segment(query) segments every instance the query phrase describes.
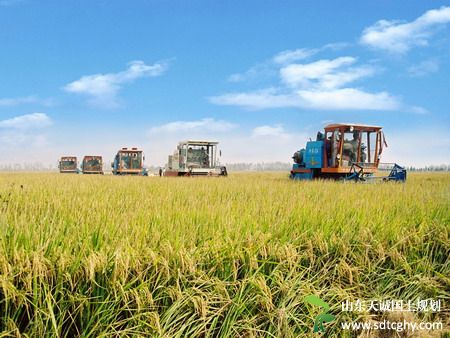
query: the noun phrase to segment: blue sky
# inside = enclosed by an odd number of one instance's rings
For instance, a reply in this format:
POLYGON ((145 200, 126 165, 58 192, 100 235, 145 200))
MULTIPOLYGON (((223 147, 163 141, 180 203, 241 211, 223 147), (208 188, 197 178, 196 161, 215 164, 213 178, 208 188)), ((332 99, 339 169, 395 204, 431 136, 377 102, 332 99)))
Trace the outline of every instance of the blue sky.
POLYGON ((407 165, 448 164, 450 157, 449 117, 450 105, 450 1, 366 1, 124 1, 56 1, 0 0, 0 151, 3 155, 0 164, 41 162, 54 165, 60 155, 101 154, 109 161, 120 146, 139 146, 145 150, 148 165, 163 165, 179 140, 190 138, 210 138, 220 140, 224 162, 249 162, 290 161, 291 155, 328 122, 357 122, 384 126, 388 144, 383 159, 407 165))

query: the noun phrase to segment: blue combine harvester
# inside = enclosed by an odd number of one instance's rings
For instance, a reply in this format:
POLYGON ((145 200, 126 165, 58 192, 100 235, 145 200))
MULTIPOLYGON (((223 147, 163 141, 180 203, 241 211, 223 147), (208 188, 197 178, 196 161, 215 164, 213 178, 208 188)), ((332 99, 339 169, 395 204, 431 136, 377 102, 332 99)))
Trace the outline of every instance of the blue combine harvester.
POLYGON ((319 178, 360 181, 372 181, 377 180, 406 182, 406 168, 394 163, 380 163, 380 157, 384 146, 387 146, 381 127, 355 124, 330 124, 325 127, 324 133, 318 132, 316 140, 307 142, 306 148, 295 152, 293 157, 294 163, 290 175, 290 179, 301 180, 308 180, 319 178), (379 170, 389 170, 389 174, 384 176, 376 175, 379 170))

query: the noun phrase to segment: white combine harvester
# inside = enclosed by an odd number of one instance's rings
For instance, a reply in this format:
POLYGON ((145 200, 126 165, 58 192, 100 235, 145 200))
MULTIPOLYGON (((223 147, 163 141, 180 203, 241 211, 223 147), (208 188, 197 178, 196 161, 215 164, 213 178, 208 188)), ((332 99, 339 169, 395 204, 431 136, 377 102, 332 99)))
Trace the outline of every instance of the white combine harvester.
POLYGON ((225 166, 220 166, 217 156, 222 154, 217 150, 218 141, 194 140, 180 141, 173 155, 168 156, 168 162, 165 167, 164 176, 227 176, 227 171, 225 166))

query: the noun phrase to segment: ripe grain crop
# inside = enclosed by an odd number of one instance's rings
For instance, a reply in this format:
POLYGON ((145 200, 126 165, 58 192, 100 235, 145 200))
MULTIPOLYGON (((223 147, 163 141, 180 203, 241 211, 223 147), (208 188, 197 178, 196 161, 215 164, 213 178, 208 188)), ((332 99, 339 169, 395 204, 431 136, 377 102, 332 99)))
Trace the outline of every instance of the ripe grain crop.
MULTIPOLYGON (((310 337, 316 311, 304 302, 304 296, 312 294, 319 296, 330 304, 337 321, 327 326, 327 337, 351 336, 339 329, 339 321, 362 317, 373 318, 373 314, 341 313, 340 304, 344 300, 383 298, 408 299, 441 299, 449 305, 450 273, 449 209, 450 193, 450 174, 411 174, 406 184, 360 184, 324 181, 296 182, 288 180, 286 173, 251 173, 233 174, 226 178, 181 178, 96 176, 47 173, 0 173, 0 327, 3 336, 40 336, 83 337, 130 336, 175 337, 310 337)), ((421 319, 441 320, 449 324, 449 312, 445 310, 437 314, 425 313, 421 319)))

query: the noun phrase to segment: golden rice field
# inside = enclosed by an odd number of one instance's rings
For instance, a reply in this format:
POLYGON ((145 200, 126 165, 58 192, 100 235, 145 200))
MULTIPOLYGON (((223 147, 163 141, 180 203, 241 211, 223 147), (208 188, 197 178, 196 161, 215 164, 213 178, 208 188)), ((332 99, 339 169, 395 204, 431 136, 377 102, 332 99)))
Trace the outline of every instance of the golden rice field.
POLYGON ((311 337, 314 320, 319 311, 303 301, 306 295, 314 294, 329 303, 337 320, 326 325, 325 337, 356 337, 371 333, 343 331, 338 324, 344 320, 379 320, 381 314, 341 312, 340 302, 347 300, 388 298, 410 300, 430 298, 443 300, 445 305, 441 312, 415 315, 414 320, 439 320, 445 323, 444 331, 421 333, 421 337, 448 336, 450 295, 450 175, 445 173, 410 174, 407 183, 361 184, 323 181, 307 182, 289 182, 286 173, 252 173, 232 174, 226 178, 181 178, 96 176, 47 173, 0 173, 0 320, 1 336, 62 337, 311 337))

